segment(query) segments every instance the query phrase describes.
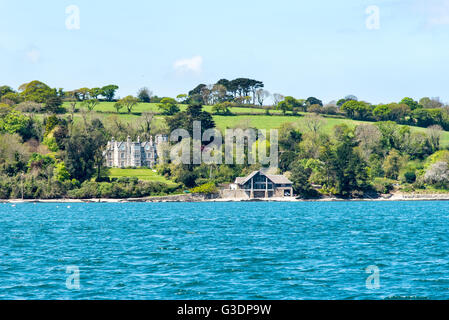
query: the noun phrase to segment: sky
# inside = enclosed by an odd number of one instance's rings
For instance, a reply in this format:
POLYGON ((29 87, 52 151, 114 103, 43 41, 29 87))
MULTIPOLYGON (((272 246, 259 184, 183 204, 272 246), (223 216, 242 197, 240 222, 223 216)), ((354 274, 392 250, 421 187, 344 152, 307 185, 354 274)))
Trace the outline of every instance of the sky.
POLYGON ((314 96, 328 102, 352 94, 363 100, 375 103, 399 101, 404 97, 440 97, 442 101, 449 102, 448 78, 449 74, 449 0, 312 0, 244 0, 210 1, 198 0, 94 1, 74 0, 12 1, 0 0, 0 85, 8 85, 16 89, 22 84, 34 80, 40 80, 51 86, 67 90, 116 84, 120 87, 118 96, 135 95, 140 87, 148 87, 158 96, 174 96, 187 92, 200 83, 211 84, 222 78, 232 79, 246 77, 263 81, 268 92, 303 98, 314 96))

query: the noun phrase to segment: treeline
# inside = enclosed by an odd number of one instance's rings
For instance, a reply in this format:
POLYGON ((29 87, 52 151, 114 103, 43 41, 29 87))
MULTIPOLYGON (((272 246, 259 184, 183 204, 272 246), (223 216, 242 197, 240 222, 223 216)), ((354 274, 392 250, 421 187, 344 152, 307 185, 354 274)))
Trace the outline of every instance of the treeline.
POLYGON ((109 179, 108 168, 104 168, 104 150, 113 132, 119 133, 104 125, 102 121, 92 116, 87 117, 83 122, 75 123, 72 117, 53 114, 49 114, 40 121, 31 116, 24 115, 19 111, 12 109, 0 112, 0 199, 17 198, 33 199, 38 198, 44 199, 65 198, 89 198, 93 197, 120 198, 138 197, 154 195, 165 195, 173 192, 177 187, 170 187, 162 183, 137 181, 136 179, 109 179))
POLYGON ((200 103, 206 105, 212 105, 224 102, 235 102, 241 104, 251 104, 255 105, 256 103, 263 105, 265 99, 269 97, 270 93, 263 89, 265 84, 261 81, 247 78, 238 78, 233 80, 221 79, 217 83, 208 85, 204 84, 200 84, 188 93, 188 95, 180 95, 176 98, 183 99, 184 97, 186 103, 200 103))
POLYGON ((156 96, 146 87, 139 89, 136 97, 131 95, 127 96, 122 99, 116 99, 116 93, 119 88, 119 86, 113 84, 101 87, 89 88, 85 87, 73 90, 66 91, 62 88, 52 88, 40 81, 35 80, 21 85, 17 91, 6 85, 0 86, 0 109, 4 109, 8 107, 15 107, 16 110, 29 113, 65 113, 69 111, 75 112, 78 102, 91 112, 101 101, 116 102, 114 107, 118 110, 125 108, 130 112, 135 105, 140 102, 147 103, 153 102, 158 103, 163 99, 156 96), (62 107, 64 102, 70 102, 71 110, 67 110, 62 107))
POLYGON ((442 131, 438 128, 433 128, 425 132, 414 132, 407 126, 401 126, 393 122, 379 122, 375 124, 365 124, 352 128, 345 125, 336 126, 329 134, 323 130, 323 119, 318 116, 309 115, 304 129, 300 130, 290 125, 284 125, 279 135, 281 152, 280 161, 280 171, 291 175, 295 191, 304 197, 318 197, 322 195, 339 195, 345 197, 357 197, 382 193, 388 193, 399 186, 404 191, 414 191, 429 188, 447 188, 449 184, 449 151, 441 150, 440 142, 442 131), (436 184, 435 173, 438 169, 445 172, 436 184))
POLYGON ((365 121, 393 121, 399 124, 423 127, 428 127, 434 125, 439 125, 445 130, 449 130, 449 107, 440 102, 438 98, 433 98, 423 97, 419 102, 407 97, 398 102, 374 105, 364 101, 358 101, 357 97, 353 96, 349 96, 336 102, 332 102, 326 105, 316 98, 298 99, 288 96, 277 104, 277 108, 285 114, 289 112, 296 115, 299 112, 306 112, 318 114, 337 115, 343 115, 350 119, 365 121))
MULTIPOLYGON (((360 125, 352 129, 344 125, 336 126, 331 133, 324 129, 325 120, 317 115, 307 115, 303 127, 296 127, 290 124, 283 125, 279 133, 280 159, 279 170, 294 182, 295 193, 303 197, 319 197, 325 195, 337 195, 345 197, 357 197, 389 192, 399 186, 405 191, 449 189, 449 151, 441 149, 441 128, 435 126, 425 132, 413 131, 409 126, 401 126, 391 121, 360 125)), ((70 116, 49 115, 41 122, 12 109, 7 113, 0 114, 0 198, 59 198, 63 197, 80 198, 102 197, 121 198, 168 194, 177 190, 160 183, 138 181, 134 179, 109 179, 108 169, 104 167, 104 149, 110 137, 127 129, 106 125, 94 116, 75 124, 70 116)), ((160 174, 178 183, 180 190, 191 189, 201 192, 216 192, 216 186, 231 182, 238 176, 243 176, 262 168, 260 164, 227 165, 207 164, 194 165, 172 163, 163 155, 171 149, 167 146, 157 167, 160 174)), ((185 129, 192 135, 194 121, 201 121, 203 131, 216 127, 212 114, 203 110, 202 105, 194 104, 186 109, 166 118, 167 130, 185 129)), ((255 146, 245 145, 246 152, 255 146)))
MULTIPOLYGON (((75 122, 72 116, 48 112, 41 121, 32 115, 27 115, 8 106, 0 114, 0 199, 17 198, 33 199, 76 198, 92 198, 96 197, 113 198, 123 198, 162 195, 197 187, 198 192, 209 192, 216 189, 207 185, 232 181, 236 176, 247 173, 245 166, 226 167, 221 165, 212 169, 209 165, 187 166, 172 164, 164 159, 157 168, 161 174, 179 184, 173 187, 160 183, 139 181, 131 178, 109 179, 109 169, 105 167, 104 151, 107 143, 113 136, 117 138, 131 135, 133 140, 140 136, 147 140, 159 130, 153 126, 153 115, 144 115, 136 128, 125 125, 117 119, 104 123, 93 114, 86 114, 82 121, 75 122)), ((167 131, 183 128, 191 132, 194 121, 201 121, 203 131, 216 126, 211 114, 203 110, 202 105, 191 105, 186 109, 166 118, 167 131)), ((160 152, 168 152, 169 147, 160 152)))

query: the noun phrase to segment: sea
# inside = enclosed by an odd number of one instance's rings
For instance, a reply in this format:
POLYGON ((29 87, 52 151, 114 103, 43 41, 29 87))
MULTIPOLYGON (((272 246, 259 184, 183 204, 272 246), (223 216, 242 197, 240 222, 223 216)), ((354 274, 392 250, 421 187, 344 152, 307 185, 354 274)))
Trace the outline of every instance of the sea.
POLYGON ((350 300, 449 299, 449 201, 376 202, 344 202, 261 202, 145 203, 0 203, 0 299, 113 300, 228 300, 350 300))

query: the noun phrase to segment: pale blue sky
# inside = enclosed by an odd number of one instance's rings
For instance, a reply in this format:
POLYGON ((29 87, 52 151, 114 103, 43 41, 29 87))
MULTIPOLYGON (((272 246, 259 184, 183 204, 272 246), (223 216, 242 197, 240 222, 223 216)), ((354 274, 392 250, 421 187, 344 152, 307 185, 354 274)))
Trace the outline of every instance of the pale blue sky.
POLYGON ((146 86, 159 96, 175 96, 180 93, 186 93, 199 83, 213 83, 221 78, 249 77, 264 81, 267 90, 301 98, 313 96, 329 101, 350 94, 374 103, 400 100, 404 96, 419 98, 424 96, 441 97, 443 101, 449 101, 448 83, 449 67, 449 0, 356 0, 346 1, 250 0, 206 1, 200 0, 130 1, 86 1, 82 0, 12 1, 0 0, 0 85, 7 84, 16 88, 21 84, 33 80, 41 80, 52 86, 67 89, 100 86, 112 83, 120 86, 119 95, 136 94, 139 87, 146 86), (71 4, 80 8, 80 30, 66 30, 66 8, 71 4), (366 8, 371 5, 380 7, 380 30, 368 30, 366 26, 366 8))

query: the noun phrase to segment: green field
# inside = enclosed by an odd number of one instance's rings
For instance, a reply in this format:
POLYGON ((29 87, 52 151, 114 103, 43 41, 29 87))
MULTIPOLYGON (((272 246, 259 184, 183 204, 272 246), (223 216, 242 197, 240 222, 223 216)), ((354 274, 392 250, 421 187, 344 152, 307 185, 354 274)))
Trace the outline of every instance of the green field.
POLYGON ((171 187, 177 186, 177 184, 169 180, 150 169, 129 169, 109 168, 109 178, 117 178, 126 177, 130 178, 132 177, 136 177, 140 180, 144 181, 148 181, 159 182, 164 183, 171 187))
MULTIPOLYGON (((131 115, 139 115, 144 112, 152 111, 153 112, 160 113, 157 103, 138 103, 132 110, 131 115)), ((116 114, 117 116, 117 111, 114 107, 115 102, 100 102, 94 109, 95 112, 111 114, 116 114)), ((258 108, 250 108, 234 107, 230 109, 233 114, 246 114, 250 113, 255 114, 264 114, 266 110, 258 108)), ((129 115, 126 108, 122 108, 119 112, 120 115, 129 115)), ((204 110, 211 113, 212 113, 213 106, 204 106, 204 110)), ((277 114, 281 114, 281 110, 270 110, 270 113, 277 114)), ((68 110, 70 110, 70 103, 65 102, 63 106, 68 110)), ((85 107, 79 102, 76 107, 78 109, 85 109, 85 107)), ((187 108, 187 105, 180 105, 181 112, 187 108)))
MULTIPOLYGON (((217 126, 221 131, 227 128, 232 128, 237 125, 241 124, 260 129, 266 129, 266 130, 279 128, 283 123, 290 123, 298 128, 303 128, 305 125, 306 118, 302 116, 269 116, 262 115, 258 116, 213 116, 217 126)), ((331 134, 333 129, 336 125, 345 124, 353 128, 361 124, 372 124, 373 122, 356 121, 356 120, 336 118, 323 118, 323 130, 327 133, 331 134)), ((449 146, 449 132, 444 131, 441 138, 441 145, 444 147, 449 146)), ((412 131, 419 132, 426 132, 427 128, 411 127, 412 131)))

